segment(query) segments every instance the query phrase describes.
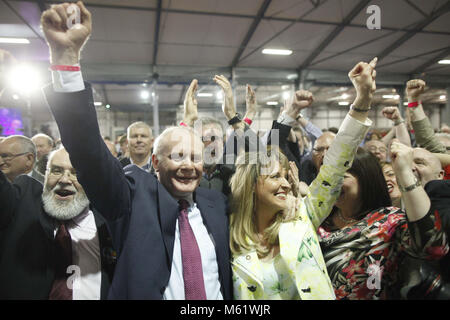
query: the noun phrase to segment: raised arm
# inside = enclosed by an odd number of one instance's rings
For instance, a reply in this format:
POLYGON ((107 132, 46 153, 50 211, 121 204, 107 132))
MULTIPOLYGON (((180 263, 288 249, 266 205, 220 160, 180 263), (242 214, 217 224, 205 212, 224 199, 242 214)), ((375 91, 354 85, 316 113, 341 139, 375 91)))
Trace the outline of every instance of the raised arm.
POLYGON ((430 122, 423 109, 422 103, 420 98, 425 90, 426 83, 422 80, 418 79, 407 81, 406 92, 408 98, 408 102, 411 106, 409 109, 411 119, 411 123, 415 133, 416 143, 420 146, 434 153, 446 153, 446 147, 435 137, 433 129, 430 122))
MULTIPOLYGON (((92 96, 92 91, 89 85, 83 83, 81 71, 53 71, 53 84, 44 89, 46 97, 59 129, 62 141, 70 156, 72 164, 77 171, 78 178, 92 204, 104 215, 107 220, 116 220, 130 211, 130 189, 120 163, 109 151, 101 137, 92 96)), ((41 19, 42 29, 50 49, 51 64, 55 66, 66 65, 70 66, 79 65, 80 52, 90 35, 92 28, 91 15, 81 1, 71 5, 79 12, 80 23, 71 26, 68 20, 68 3, 54 5, 43 13, 41 19)))
MULTIPOLYGON (((411 142, 410 137, 408 133, 405 121, 402 117, 397 107, 391 106, 393 107, 386 107, 382 109, 382 115, 386 118, 393 121, 394 127, 395 137, 402 143, 407 146, 411 147, 411 142)), ((390 141, 388 141, 384 144, 388 145, 390 141)))
POLYGON ((300 208, 300 215, 307 215, 317 229, 330 213, 334 204, 341 192, 341 188, 345 172, 351 167, 357 148, 365 136, 372 122, 367 117, 371 104, 372 98, 376 88, 375 80, 376 74, 375 68, 377 60, 375 57, 370 63, 360 62, 349 72, 349 77, 355 87, 357 94, 356 98, 347 116, 344 120, 333 142, 325 155, 323 164, 316 179, 309 185, 309 192, 305 198, 304 204, 300 208))

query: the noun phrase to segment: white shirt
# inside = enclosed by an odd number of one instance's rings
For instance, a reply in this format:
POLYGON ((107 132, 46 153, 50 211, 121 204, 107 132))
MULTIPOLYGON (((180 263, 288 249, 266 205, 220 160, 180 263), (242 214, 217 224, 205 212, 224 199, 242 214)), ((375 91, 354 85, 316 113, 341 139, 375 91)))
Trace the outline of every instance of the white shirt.
MULTIPOLYGON (((68 278, 73 281, 73 300, 100 300, 101 284, 101 269, 100 246, 94 214, 90 210, 65 223, 72 240, 72 261, 73 269, 69 271, 73 274, 68 278)), ((53 231, 55 236, 58 228, 58 227, 53 231)))
MULTIPOLYGON (((206 296, 208 300, 224 300, 220 290, 220 285, 217 260, 215 249, 212 239, 203 223, 202 216, 195 202, 189 201, 190 205, 188 209, 188 215, 189 223, 194 233, 200 251, 202 263, 202 267, 206 296)), ((168 300, 185 300, 182 257, 181 252, 181 246, 178 219, 176 223, 173 257, 170 278, 163 297, 168 300)))
MULTIPOLYGON (((202 268, 205 286, 206 295, 208 300, 222 300, 223 298, 220 289, 221 288, 219 279, 218 266, 214 243, 205 226, 199 209, 193 201, 191 196, 191 199, 186 199, 190 204, 188 211, 188 217, 190 225, 194 233, 200 252, 202 260, 202 268)), ((174 247, 171 271, 168 285, 163 295, 164 299, 171 300, 185 300, 184 285, 179 227, 177 220, 176 225, 174 247)), ((52 71, 53 87, 56 92, 74 92, 81 91, 85 88, 82 76, 81 71, 52 71)), ((94 279, 91 276, 83 278, 83 271, 80 283, 84 285, 80 291, 84 291, 87 287, 94 289, 87 283, 92 283, 87 279, 94 279)), ((75 298, 75 289, 74 291, 74 300, 75 298)))

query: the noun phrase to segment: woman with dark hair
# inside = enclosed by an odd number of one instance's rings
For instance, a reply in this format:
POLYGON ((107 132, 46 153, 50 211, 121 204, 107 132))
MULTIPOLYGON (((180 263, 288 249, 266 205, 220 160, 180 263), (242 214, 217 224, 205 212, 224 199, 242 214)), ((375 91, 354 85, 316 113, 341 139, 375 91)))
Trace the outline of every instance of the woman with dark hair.
MULTIPOLYGON (((319 235, 321 246, 328 272, 334 288, 337 299, 387 299, 398 298, 397 286, 398 278, 397 269, 405 254, 422 259, 437 259, 444 255, 447 249, 446 237, 441 229, 439 216, 432 206, 422 206, 409 207, 406 214, 402 209, 391 206, 391 201, 379 160, 369 152, 359 148, 352 166, 345 175, 341 193, 330 215, 322 224, 319 229, 319 235)), ((402 155, 391 154, 393 161, 401 161, 402 155)), ((398 169, 395 173, 400 181, 403 174, 398 169)), ((404 196, 403 201, 412 201, 404 196)), ((414 186, 408 186, 409 190, 414 190, 414 186)))

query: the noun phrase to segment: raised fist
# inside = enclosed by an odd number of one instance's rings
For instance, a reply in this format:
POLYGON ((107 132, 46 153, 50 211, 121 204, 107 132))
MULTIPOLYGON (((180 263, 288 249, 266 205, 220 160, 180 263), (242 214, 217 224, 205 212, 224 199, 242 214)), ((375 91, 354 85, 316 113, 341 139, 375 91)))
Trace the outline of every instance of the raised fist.
POLYGON ((422 80, 418 79, 412 79, 414 80, 409 80, 406 85, 406 91, 408 98, 411 102, 417 101, 422 93, 424 92, 426 83, 422 80))
POLYGON ((397 107, 392 106, 390 107, 384 107, 382 110, 382 115, 386 118, 393 121, 400 120, 401 120, 401 115, 397 107))
POLYGON ((50 49, 51 57, 51 63, 56 64, 65 64, 72 65, 78 63, 80 51, 92 32, 92 27, 91 14, 80 0, 76 4, 72 3, 67 3, 52 5, 49 10, 44 11, 41 17, 41 27, 50 49))
POLYGON ((299 90, 297 91, 296 91, 294 96, 289 102, 285 108, 286 113, 291 117, 295 119, 298 115, 301 110, 310 106, 314 100, 313 95, 310 91, 304 90, 299 90))
POLYGON ((413 157, 414 159, 413 152, 413 148, 407 146, 401 143, 400 143, 398 139, 393 139, 390 149, 390 156, 392 161, 392 165, 395 173, 398 175, 403 171, 408 171, 406 172, 412 171, 413 157))
POLYGON ((370 63, 360 62, 349 72, 348 76, 355 88, 357 93, 357 97, 356 101, 361 100, 361 102, 357 105, 361 104, 368 108, 369 107, 374 93, 376 89, 376 84, 375 80, 376 76, 376 72, 375 68, 377 63, 377 57, 375 57, 370 63))

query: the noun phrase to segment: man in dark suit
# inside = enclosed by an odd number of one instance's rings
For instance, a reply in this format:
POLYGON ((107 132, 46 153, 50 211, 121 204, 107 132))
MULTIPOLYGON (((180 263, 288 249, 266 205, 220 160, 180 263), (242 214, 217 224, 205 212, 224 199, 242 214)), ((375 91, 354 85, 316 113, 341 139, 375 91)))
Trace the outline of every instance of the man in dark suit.
POLYGON ((63 292, 68 293, 67 299, 98 299, 106 297, 114 271, 115 255, 104 219, 94 210, 89 210, 89 202, 82 188, 77 181, 67 153, 63 148, 54 152, 50 158, 44 186, 40 183, 26 175, 19 176, 11 184, 0 171, 0 299, 59 299, 58 290, 54 290, 59 274, 61 263, 58 253, 58 233, 62 223, 68 232, 67 237, 69 243, 72 261, 63 267, 61 279, 66 286, 63 292), (70 291, 68 280, 73 285, 70 291))
MULTIPOLYGON (((202 141, 191 129, 180 127, 167 129, 156 139, 152 161, 158 178, 134 165, 122 168, 121 163, 109 153, 100 135, 90 86, 82 81, 81 71, 62 71, 54 73, 54 84, 45 89, 46 97, 60 130, 62 140, 70 155, 80 181, 93 204, 105 217, 111 229, 113 240, 119 253, 116 271, 109 295, 110 299, 231 299, 231 275, 227 210, 225 198, 221 193, 198 187, 202 172, 202 141)), ((70 4, 56 5, 43 13, 41 21, 43 30, 50 47, 52 68, 62 65, 76 65, 79 61, 79 54, 91 31, 91 16, 82 3, 78 2, 81 23, 72 29, 64 28, 67 17, 65 11, 70 4)))

